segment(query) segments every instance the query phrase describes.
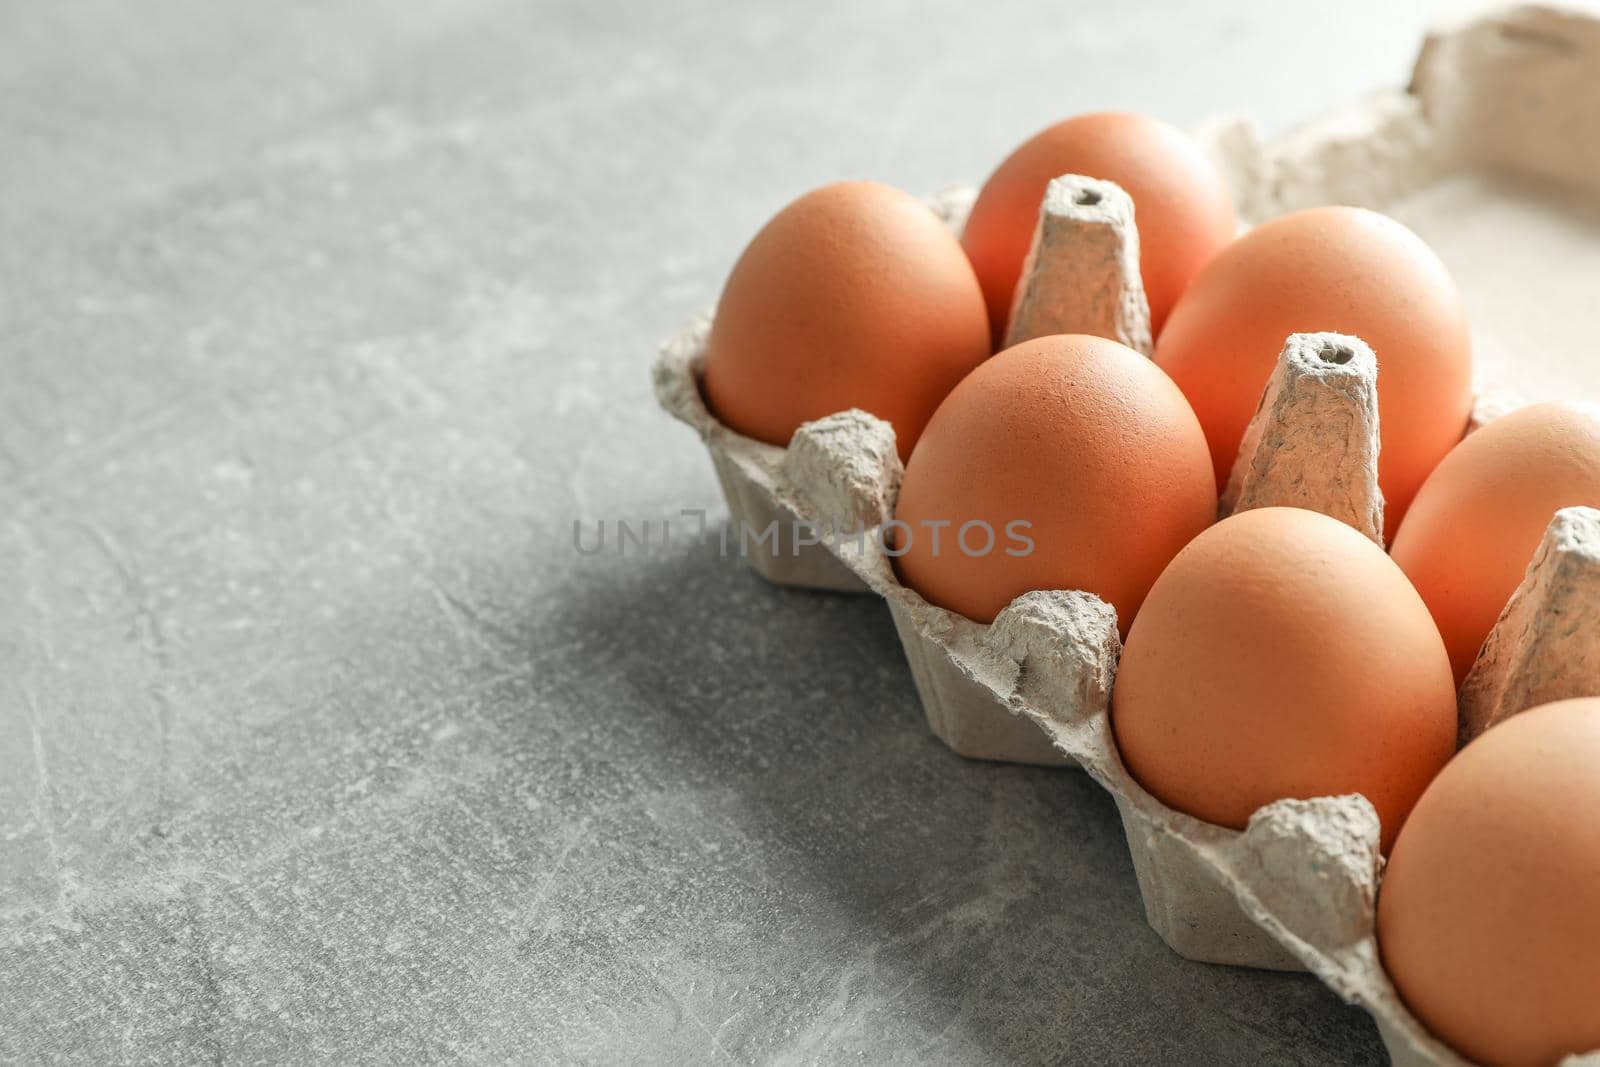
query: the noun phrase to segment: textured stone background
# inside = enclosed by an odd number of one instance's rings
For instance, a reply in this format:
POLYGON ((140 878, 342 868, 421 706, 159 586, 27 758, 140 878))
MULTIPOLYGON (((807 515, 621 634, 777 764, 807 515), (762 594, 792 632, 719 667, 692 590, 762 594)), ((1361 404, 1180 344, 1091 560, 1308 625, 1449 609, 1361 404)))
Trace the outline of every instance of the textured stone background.
POLYGON ((1122 105, 1185 121, 1245 111, 1272 128, 1404 75, 1429 11, 1391 2, 1199 4, 939 3, 518 4, 478 0, 271 4, 12 1, 0 8, 0 1059, 807 1061, 1381 1062, 1372 1026, 1309 978, 1209 968, 1175 959, 1145 926, 1112 804, 1078 774, 962 763, 928 737, 885 610, 873 600, 785 593, 699 548, 581 559, 569 546, 573 518, 659 517, 721 502, 698 443, 653 408, 646 376, 655 341, 713 298, 741 243, 786 199, 829 178, 871 175, 920 192, 978 177, 1027 132, 1076 109, 1122 105))

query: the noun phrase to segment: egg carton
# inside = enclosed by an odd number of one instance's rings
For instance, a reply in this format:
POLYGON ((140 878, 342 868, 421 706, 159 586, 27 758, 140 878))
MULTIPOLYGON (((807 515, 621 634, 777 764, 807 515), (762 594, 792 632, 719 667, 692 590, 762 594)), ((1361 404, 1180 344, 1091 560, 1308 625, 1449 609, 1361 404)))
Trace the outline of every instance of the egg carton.
MULTIPOLYGON (((710 320, 700 318, 664 347, 654 373, 660 403, 707 441, 737 530, 779 530, 749 558, 762 574, 783 584, 872 591, 888 602, 930 726, 956 753, 975 758, 1082 767, 1113 795, 1122 818, 1149 924, 1181 955, 1206 962, 1313 972, 1340 996, 1372 1013, 1395 1064, 1466 1065, 1409 1014, 1382 969, 1373 911, 1382 867, 1376 813, 1362 796, 1279 801, 1257 811, 1243 832, 1208 824, 1164 806, 1130 777, 1117 754, 1107 713, 1120 645, 1113 608, 1083 591, 1039 591, 1021 595, 987 626, 943 610, 899 583, 884 538, 902 473, 891 427, 862 411, 843 412, 803 425, 785 449, 734 435, 706 409, 698 387, 710 320)), ((1204 137, 1230 177, 1247 222, 1326 202, 1386 209, 1454 175, 1500 169, 1600 192, 1600 134, 1588 117, 1600 113, 1600 20, 1576 12, 1522 6, 1429 35, 1407 90, 1379 95, 1268 143, 1242 121, 1214 123, 1204 137)), ((1299 333, 1287 338, 1222 496, 1222 513, 1275 504, 1309 507, 1343 520, 1382 545, 1382 498, 1377 487, 1376 359, 1360 338, 1299 333)), ((1539 702, 1599 692, 1600 511, 1572 507, 1558 512, 1461 690, 1462 739, 1539 702)), ((1069 175, 1052 182, 1013 310, 1007 342, 1058 332, 1098 333, 1149 352, 1149 332, 1130 202, 1115 184, 1069 175)), ((1516 406, 1516 394, 1480 387, 1468 432, 1516 406)), ((932 205, 958 233, 973 193, 954 189, 932 205)), ((1568 1062, 1600 1067, 1600 1050, 1568 1062)))

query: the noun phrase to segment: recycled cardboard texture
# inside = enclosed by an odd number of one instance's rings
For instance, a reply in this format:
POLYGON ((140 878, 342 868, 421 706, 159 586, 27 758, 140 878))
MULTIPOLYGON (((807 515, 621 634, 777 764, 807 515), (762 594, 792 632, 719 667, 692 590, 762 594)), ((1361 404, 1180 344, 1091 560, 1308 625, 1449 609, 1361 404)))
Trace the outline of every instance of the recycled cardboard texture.
POLYGON ((1557 700, 1595 694, 1600 673, 1600 509, 1571 506, 1555 514, 1519 588, 1506 605, 1464 681, 1460 696, 1460 740, 1463 745, 1495 724, 1524 710, 1557 700))
POLYGON ((1331 333, 1291 335, 1287 340, 1257 409, 1242 438, 1240 451, 1219 504, 1223 516, 1259 507, 1290 506, 1320 511, 1350 525, 1383 546, 1383 498, 1377 482, 1379 435, 1376 358, 1369 346, 1357 338, 1331 333))
POLYGON ((835 591, 863 592, 866 586, 821 545, 798 545, 795 531, 800 518, 775 489, 786 450, 733 433, 708 411, 698 387, 711 320, 697 319, 664 345, 654 371, 654 388, 660 404, 698 432, 706 444, 730 514, 726 550, 740 555, 762 576, 778 584, 835 591))
POLYGON ((1116 340, 1147 356, 1153 351, 1149 311, 1139 269, 1139 241, 1131 197, 1115 183, 1066 174, 1050 181, 1013 303, 1005 346, 1009 347, 1043 335, 1082 333, 1116 340))

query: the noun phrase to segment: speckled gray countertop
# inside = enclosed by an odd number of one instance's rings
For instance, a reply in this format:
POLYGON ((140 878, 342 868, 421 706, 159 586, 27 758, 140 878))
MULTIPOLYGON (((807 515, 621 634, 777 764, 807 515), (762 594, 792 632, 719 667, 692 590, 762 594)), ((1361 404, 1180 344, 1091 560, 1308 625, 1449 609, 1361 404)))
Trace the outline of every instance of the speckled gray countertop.
POLYGON ((647 373, 656 340, 711 301, 741 243, 787 198, 833 177, 877 177, 920 192, 976 178, 1036 126, 1091 106, 1143 108, 1180 122, 1244 111, 1273 128, 1405 75, 1428 11, 1390 2, 1195 4, 522 4, 472 0, 275 4, 13 0, 0 10, 0 1021, 0 1059, 17 1060, 812 1062, 1374 1063, 1383 1060, 1371 1023, 1306 977, 1204 967, 1174 958, 1145 926, 1113 805, 1080 774, 963 763, 928 736, 885 609, 871 599, 787 593, 699 547, 581 558, 570 546, 573 520, 657 518, 721 503, 700 445, 653 407, 647 373))

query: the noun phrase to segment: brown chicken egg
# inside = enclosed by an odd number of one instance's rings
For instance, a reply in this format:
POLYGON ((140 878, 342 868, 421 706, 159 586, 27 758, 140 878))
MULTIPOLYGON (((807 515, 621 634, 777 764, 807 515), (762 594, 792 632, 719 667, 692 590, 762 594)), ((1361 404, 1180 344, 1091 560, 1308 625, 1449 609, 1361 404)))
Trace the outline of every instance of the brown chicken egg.
POLYGON ((1462 750, 1423 793, 1395 844, 1378 896, 1377 932, 1384 966, 1406 1004, 1429 1031, 1475 1063, 1497 1067, 1552 1067, 1569 1055, 1600 1050, 1600 817, 1600 699, 1561 701, 1525 711, 1490 729, 1462 750))
POLYGON ((1374 543, 1337 519, 1295 508, 1265 508, 1238 513, 1205 531, 1175 557, 1153 586, 1128 636, 1112 695, 1112 727, 1123 762, 1139 784, 1169 807, 1220 825, 1242 830, 1258 807, 1279 799, 1362 793, 1372 802, 1380 819, 1384 849, 1389 846, 1415 800, 1454 751, 1456 734, 1455 690, 1443 645, 1424 605, 1399 569, 1374 543))
POLYGON ((1391 536, 1423 480, 1463 435, 1471 407, 1471 343, 1463 300, 1439 257, 1403 225, 1373 211, 1327 206, 1267 221, 1233 243, 1206 266, 1183 293, 1156 345, 1155 360, 1184 391, 1206 431, 1219 486, 1226 484, 1246 428, 1289 333, 1327 331, 1356 335, 1369 344, 1377 356, 1380 435, 1379 480, 1386 502, 1386 537, 1391 536))
POLYGON ((1507 601, 1519 585, 1551 519, 1559 508, 1577 505, 1600 506, 1600 409, 1581 404, 1553 402, 1530 405, 1493 421, 1463 440, 1442 462, 1422 486, 1394 539, 1391 554, 1427 603, 1449 651, 1458 685, 1465 676, 1507 601))
POLYGON ((1232 239, 1237 225, 1231 198, 1222 177, 1197 145, 1184 132, 1154 118, 1129 113, 1096 113, 1073 117, 1043 130, 1014 151, 985 182, 961 238, 982 283, 995 339, 1004 337, 1016 285, 1033 237, 1048 182, 1066 173, 1117 182, 1132 198, 1140 244, 1140 269, 1149 303, 1153 330, 1158 332, 1184 287, 1205 262, 1232 239))
POLYGON ((1055 335, 1030 340, 992 357, 958 385, 933 416, 906 467, 896 511, 897 566, 902 581, 932 603, 986 623, 1017 596, 1038 589, 1088 590, 1114 606, 1124 633, 1152 582, 1178 549, 1215 519, 1217 500, 1202 433, 1181 394, 1151 361, 1119 343, 1085 335, 1055 335))
POLYGON ((956 238, 926 205, 900 190, 874 182, 843 182, 816 189, 787 206, 760 231, 736 263, 720 298, 708 343, 702 386, 709 409, 739 434, 784 446, 802 423, 856 406, 893 424, 902 458, 908 456, 929 417, 951 388, 990 354, 982 290, 956 238))

